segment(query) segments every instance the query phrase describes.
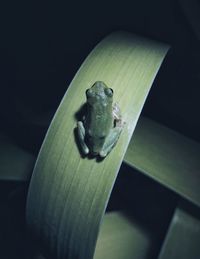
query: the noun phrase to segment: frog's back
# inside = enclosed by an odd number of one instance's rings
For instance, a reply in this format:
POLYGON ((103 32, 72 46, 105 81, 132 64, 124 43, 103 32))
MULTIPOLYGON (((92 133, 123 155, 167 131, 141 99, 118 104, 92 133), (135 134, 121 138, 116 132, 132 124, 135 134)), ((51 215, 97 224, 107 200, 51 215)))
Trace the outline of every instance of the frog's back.
POLYGON ((91 88, 87 89, 86 93, 87 99, 87 112, 86 119, 85 123, 86 123, 85 128, 89 135, 95 136, 108 135, 110 129, 112 128, 113 124, 112 107, 113 95, 113 91, 112 89, 107 87, 102 81, 98 81, 94 83, 94 84, 91 88))
POLYGON ((89 105, 86 119, 86 129, 88 129, 93 135, 100 136, 103 134, 103 135, 107 135, 109 131, 113 126, 112 107, 113 106, 109 104, 95 103, 93 105, 89 105))

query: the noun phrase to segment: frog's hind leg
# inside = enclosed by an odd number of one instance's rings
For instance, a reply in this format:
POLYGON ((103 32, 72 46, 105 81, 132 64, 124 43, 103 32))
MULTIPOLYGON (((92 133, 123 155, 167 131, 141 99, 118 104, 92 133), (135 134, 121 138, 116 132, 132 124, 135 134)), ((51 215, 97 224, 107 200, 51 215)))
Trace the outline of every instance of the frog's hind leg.
POLYGON ((89 153, 89 150, 86 144, 85 143, 85 129, 82 121, 78 121, 77 123, 77 127, 78 137, 79 143, 81 147, 82 152, 86 155, 89 153))
POLYGON ((119 138, 120 134, 122 130, 122 127, 114 127, 111 131, 107 138, 106 139, 106 140, 102 148, 102 149, 99 154, 102 157, 106 157, 108 154, 110 152, 117 142, 119 138))

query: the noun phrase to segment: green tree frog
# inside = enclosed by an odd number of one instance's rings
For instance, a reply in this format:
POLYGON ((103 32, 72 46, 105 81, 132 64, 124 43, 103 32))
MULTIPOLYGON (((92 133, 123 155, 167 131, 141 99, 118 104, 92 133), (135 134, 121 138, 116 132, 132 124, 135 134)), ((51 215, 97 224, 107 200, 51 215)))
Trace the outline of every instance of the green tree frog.
POLYGON ((87 100, 86 105, 86 114, 83 116, 82 121, 78 121, 77 124, 78 140, 82 151, 84 155, 90 154, 94 155, 98 155, 101 157, 106 157, 109 152, 110 152, 117 142, 121 132, 124 124, 121 119, 120 109, 117 104, 113 104, 113 90, 105 85, 105 83, 101 81, 96 81, 92 87, 86 90, 86 96, 87 100))

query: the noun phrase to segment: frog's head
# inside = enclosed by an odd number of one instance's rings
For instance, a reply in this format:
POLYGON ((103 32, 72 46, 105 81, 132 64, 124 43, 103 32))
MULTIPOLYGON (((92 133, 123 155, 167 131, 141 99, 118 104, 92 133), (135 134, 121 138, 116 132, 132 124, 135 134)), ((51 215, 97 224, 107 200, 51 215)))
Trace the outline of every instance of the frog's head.
POLYGON ((105 83, 101 81, 98 81, 94 83, 91 88, 87 89, 86 92, 87 101, 92 104, 96 102, 111 102, 112 104, 113 96, 113 90, 111 88, 107 87, 105 83))

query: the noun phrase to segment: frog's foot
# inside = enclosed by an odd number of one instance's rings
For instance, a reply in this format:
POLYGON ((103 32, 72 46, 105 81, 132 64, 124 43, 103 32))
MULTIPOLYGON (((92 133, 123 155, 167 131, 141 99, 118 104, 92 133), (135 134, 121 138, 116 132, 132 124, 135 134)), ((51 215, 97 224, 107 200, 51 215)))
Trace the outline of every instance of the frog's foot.
POLYGON ((85 129, 82 121, 78 121, 77 124, 78 137, 79 143, 81 147, 83 153, 86 155, 89 153, 89 149, 85 143, 84 138, 85 140, 85 129))
POLYGON ((99 154, 101 158, 102 157, 106 157, 108 154, 110 152, 117 142, 119 138, 120 134, 122 130, 122 127, 114 127, 111 131, 107 138, 106 139, 106 140, 102 148, 102 149, 99 154))

